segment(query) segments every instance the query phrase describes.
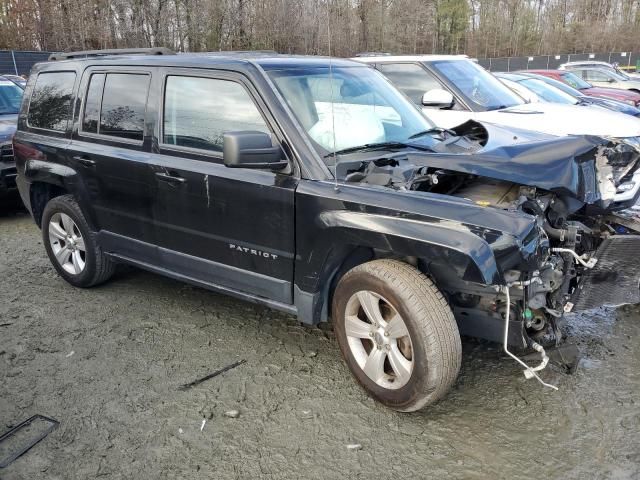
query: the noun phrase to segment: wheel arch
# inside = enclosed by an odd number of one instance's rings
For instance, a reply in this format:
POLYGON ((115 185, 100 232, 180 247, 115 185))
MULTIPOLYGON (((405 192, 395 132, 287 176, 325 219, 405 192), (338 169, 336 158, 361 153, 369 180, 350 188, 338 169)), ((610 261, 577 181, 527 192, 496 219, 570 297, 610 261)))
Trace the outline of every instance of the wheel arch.
POLYGON ((95 230, 96 224, 93 215, 80 200, 86 197, 82 194, 82 183, 78 181, 78 173, 70 167, 53 162, 30 159, 25 163, 24 172, 25 182, 29 187, 28 195, 29 203, 29 208, 36 224, 41 227, 42 214, 47 203, 56 197, 68 194, 73 195, 78 202, 91 228, 95 230))
POLYGON ((296 282, 294 288, 294 299, 301 321, 312 324, 328 320, 334 288, 345 273, 356 266, 374 259, 389 258, 400 260, 412 265, 435 280, 444 269, 454 271, 459 280, 488 285, 502 282, 502 275, 493 252, 484 239, 470 232, 441 225, 421 223, 409 220, 371 215, 366 215, 368 222, 355 226, 351 212, 345 212, 339 223, 324 229, 312 246, 306 246, 307 255, 303 252, 299 258, 308 258, 307 262, 299 262, 296 271, 296 282), (370 229, 374 219, 377 229, 370 229), (308 282, 313 277, 315 282, 308 282), (323 259, 320 264, 318 257, 323 259))
POLYGON ((58 183, 51 183, 43 181, 37 181, 30 184, 29 192, 29 196, 32 216, 37 226, 41 228, 42 218, 43 213, 46 206, 49 201, 56 197, 64 195, 69 193, 65 186, 58 183))

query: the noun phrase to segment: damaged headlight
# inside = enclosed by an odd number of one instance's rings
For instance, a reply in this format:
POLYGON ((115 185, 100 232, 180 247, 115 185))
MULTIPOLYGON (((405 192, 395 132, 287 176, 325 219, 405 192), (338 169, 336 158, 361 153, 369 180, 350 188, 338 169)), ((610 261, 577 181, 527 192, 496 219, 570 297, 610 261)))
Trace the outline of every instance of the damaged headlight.
POLYGON ((625 144, 630 146, 640 153, 640 137, 627 137, 625 138, 618 138, 617 140, 625 144))

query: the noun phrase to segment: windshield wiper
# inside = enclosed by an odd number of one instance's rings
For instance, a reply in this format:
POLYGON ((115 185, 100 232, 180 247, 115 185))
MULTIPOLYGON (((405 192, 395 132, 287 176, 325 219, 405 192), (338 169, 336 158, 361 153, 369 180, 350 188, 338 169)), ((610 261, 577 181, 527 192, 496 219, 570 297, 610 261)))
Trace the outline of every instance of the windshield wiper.
POLYGON ((518 105, 510 105, 512 106, 504 105, 497 105, 499 106, 494 106, 490 108, 487 108, 487 111, 492 111, 501 110, 513 107, 518 105))
POLYGON ((447 129, 439 127, 434 127, 420 132, 419 132, 408 137, 409 140, 421 137, 421 136, 428 135, 432 133, 448 133, 452 135, 457 136, 456 132, 450 129, 447 129))
POLYGON ((335 155, 340 155, 359 152, 387 149, 406 148, 413 148, 419 150, 433 152, 431 148, 423 146, 395 141, 385 142, 371 143, 339 150, 327 154, 322 158, 328 158, 335 155))

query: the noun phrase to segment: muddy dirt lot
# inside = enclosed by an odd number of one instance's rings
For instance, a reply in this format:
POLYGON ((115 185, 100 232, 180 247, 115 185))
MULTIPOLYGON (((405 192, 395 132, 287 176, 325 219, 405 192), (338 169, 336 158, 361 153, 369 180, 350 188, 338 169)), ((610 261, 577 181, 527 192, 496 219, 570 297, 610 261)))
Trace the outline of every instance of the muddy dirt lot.
POLYGON ((577 373, 571 376, 549 369, 542 376, 561 388, 556 393, 524 378, 514 361, 505 359, 497 345, 463 339, 464 359, 459 382, 444 402, 418 414, 397 414, 375 403, 360 390, 341 361, 333 334, 327 329, 301 327, 292 317, 137 270, 124 271, 104 286, 88 290, 74 289, 58 278, 45 255, 39 232, 26 214, 0 213, 0 432, 38 412, 58 419, 61 426, 33 449, 0 472, 1 479, 312 478, 397 478, 480 479, 489 478, 640 479, 640 309, 606 310, 574 321, 573 334, 584 356, 577 373), (242 358, 247 363, 189 390, 180 392, 177 387, 242 358), (238 418, 225 417, 225 411, 239 410, 238 418), (362 449, 348 449, 349 444, 360 444, 362 449))

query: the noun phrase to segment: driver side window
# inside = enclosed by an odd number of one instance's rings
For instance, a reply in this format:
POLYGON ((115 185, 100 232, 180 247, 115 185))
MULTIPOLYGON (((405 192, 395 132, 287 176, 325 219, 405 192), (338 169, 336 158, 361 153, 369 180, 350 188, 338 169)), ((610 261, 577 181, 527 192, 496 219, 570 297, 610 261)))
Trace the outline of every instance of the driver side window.
POLYGON ((425 92, 435 89, 441 89, 443 88, 439 81, 430 73, 420 66, 415 64, 401 63, 395 64, 391 63, 377 64, 378 70, 382 72, 394 85, 414 102, 418 105, 422 105, 422 99, 425 92))
POLYGON ((270 134, 270 130, 250 95, 241 84, 229 80, 171 75, 167 77, 165 92, 163 123, 163 143, 166 144, 222 153, 224 133, 231 131, 258 131, 270 134))

